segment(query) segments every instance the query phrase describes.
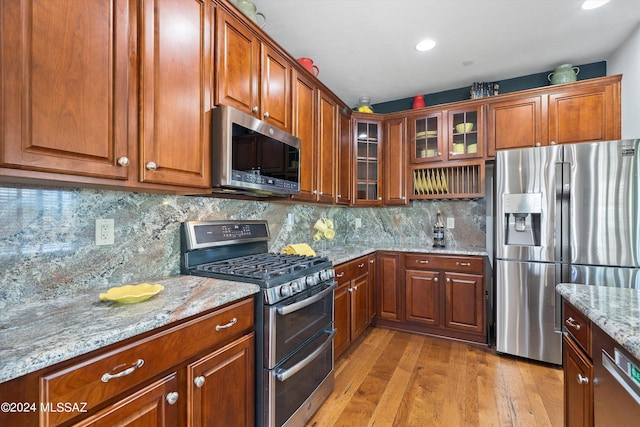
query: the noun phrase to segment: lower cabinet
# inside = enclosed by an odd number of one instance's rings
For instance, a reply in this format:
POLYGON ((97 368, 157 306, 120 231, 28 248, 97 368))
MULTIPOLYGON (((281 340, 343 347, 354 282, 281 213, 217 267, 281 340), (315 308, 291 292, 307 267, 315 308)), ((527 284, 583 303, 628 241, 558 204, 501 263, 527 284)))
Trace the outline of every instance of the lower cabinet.
POLYGON ((334 326, 337 330, 334 339, 334 358, 338 358, 362 333, 369 325, 371 321, 370 308, 372 304, 370 291, 371 285, 369 270, 371 265, 369 256, 364 256, 354 260, 334 266, 335 276, 338 283, 334 299, 334 326))
POLYGON ((563 342, 564 397, 564 403, 565 427, 590 427, 594 425, 593 401, 594 373, 594 367, 592 359, 592 341, 591 322, 570 304, 564 301, 563 308, 563 325, 564 329, 563 342))
POLYGON ((487 343, 486 312, 486 291, 484 267, 484 257, 409 253, 403 254, 390 252, 380 254, 378 261, 377 303, 379 308, 374 322, 378 325, 419 332, 432 334, 481 343, 487 343))
POLYGON ((134 337, 93 352, 13 380, 0 390, 0 401, 18 400, 34 402, 34 411, 22 413, 0 413, 0 425, 45 426, 112 426, 116 425, 143 426, 254 426, 255 379, 254 352, 254 299, 250 297, 233 303, 162 330, 134 337))

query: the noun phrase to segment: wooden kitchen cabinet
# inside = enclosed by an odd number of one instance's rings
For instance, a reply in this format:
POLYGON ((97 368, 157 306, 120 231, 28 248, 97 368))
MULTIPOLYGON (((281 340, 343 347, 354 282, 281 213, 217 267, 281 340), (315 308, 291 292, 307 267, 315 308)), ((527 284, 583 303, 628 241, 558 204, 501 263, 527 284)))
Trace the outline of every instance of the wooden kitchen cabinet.
POLYGON ((565 301, 563 305, 563 358, 565 426, 570 427, 590 427, 594 425, 593 404, 593 390, 594 384, 591 322, 580 312, 571 305, 565 301))
POLYGON ((0 3, 3 76, 0 107, 2 130, 1 175, 27 180, 53 181, 122 188, 168 190, 167 185, 203 190, 210 187, 210 158, 209 112, 212 104, 213 56, 212 47, 213 3, 182 0, 170 0, 157 5, 146 3, 140 8, 128 1, 112 0, 87 7, 86 3, 69 0, 49 2, 23 0, 0 3), (180 38, 175 37, 174 26, 187 24, 180 38))
POLYGON ((255 421, 254 392, 255 384, 253 372, 254 368, 254 334, 249 334, 206 356, 187 366, 187 400, 189 407, 187 413, 188 417, 187 425, 194 427, 218 426, 223 427, 231 426, 244 427, 254 426, 255 421))
POLYGON ((445 147, 446 157, 448 161, 464 160, 483 159, 485 154, 484 127, 484 109, 482 105, 475 103, 470 103, 470 105, 447 110, 447 143, 445 147))
POLYGON ((403 304, 401 302, 402 297, 401 293, 404 289, 404 282, 401 278, 402 270, 400 253, 394 252, 378 251, 376 258, 377 269, 376 272, 376 319, 376 323, 387 322, 391 325, 402 320, 403 316, 401 311, 403 304))
MULTIPOLYGON (((378 277, 379 303, 383 309, 379 310, 375 321, 376 325, 391 327, 415 332, 426 333, 474 342, 487 343, 486 310, 486 287, 484 275, 484 257, 443 255, 427 253, 395 253, 402 261, 397 264, 396 272, 378 277), (389 313, 389 309, 384 309, 385 305, 394 309, 396 313, 389 313), (399 278, 397 270, 402 270, 399 278)), ((394 253, 387 253, 387 262, 393 259, 394 253)))
POLYGON ((371 319, 370 313, 371 297, 370 287, 372 286, 369 275, 370 263, 370 256, 363 256, 351 261, 335 266, 335 277, 338 283, 334 299, 334 325, 337 331, 334 337, 334 356, 336 360, 362 333, 369 326, 371 319))
POLYGON ((339 137, 339 100, 330 93, 320 90, 319 93, 318 122, 318 137, 316 177, 316 200, 321 203, 326 203, 330 204, 334 202, 336 183, 336 176, 337 170, 334 165, 339 137))
POLYGON ((351 110, 346 109, 339 112, 339 141, 337 145, 335 164, 337 167, 336 175, 337 183, 336 197, 335 202, 341 205, 350 205, 354 202, 353 181, 354 172, 353 165, 352 134, 352 123, 351 110))
POLYGON ((487 102, 487 158, 494 158, 496 150, 594 141, 616 140, 621 138, 621 75, 584 80, 574 83, 551 86, 503 95, 496 99, 487 102))
POLYGON ((217 81, 216 104, 230 105, 288 132, 292 131, 291 107, 292 67, 285 54, 263 41, 250 27, 232 14, 219 7, 217 13, 216 46, 216 59, 217 81))
POLYGON ((380 206, 383 200, 382 193, 382 155, 384 143, 383 126, 383 118, 374 115, 363 113, 354 113, 353 118, 353 161, 351 165, 355 189, 353 203, 355 205, 380 206))
POLYGON ((407 179, 408 161, 408 156, 406 140, 407 132, 407 121, 406 117, 393 117, 385 120, 384 124, 385 128, 385 143, 383 147, 384 156, 383 169, 384 179, 382 183, 383 203, 386 206, 399 205, 406 205, 409 203, 407 179))
POLYGON ((232 414, 225 409, 216 409, 216 422, 205 424, 212 426, 254 426, 254 420, 254 299, 249 297, 156 331, 149 332, 12 380, 0 397, 28 400, 40 406, 60 402, 65 402, 82 404, 81 410, 69 411, 52 410, 21 413, 0 413, 0 425, 26 425, 55 426, 71 424, 105 426, 116 425, 120 422, 136 420, 139 425, 197 425, 197 421, 210 416, 210 410, 225 401, 225 408, 233 402, 233 408, 244 408, 232 414), (198 376, 204 376, 203 382, 195 381, 198 376), (11 388, 12 397, 6 394, 11 388))
POLYGON ((318 89, 316 84, 309 74, 294 70, 293 85, 293 134, 301 140, 300 155, 300 193, 291 197, 296 200, 312 202, 316 200, 317 188, 316 170, 318 166, 318 154, 317 143, 318 89))
POLYGON ((447 127, 443 125, 443 111, 438 108, 428 108, 430 109, 421 110, 417 113, 410 115, 409 119, 410 125, 409 133, 411 142, 411 163, 415 164, 429 162, 441 162, 446 159, 445 154, 447 143, 448 134, 447 127))

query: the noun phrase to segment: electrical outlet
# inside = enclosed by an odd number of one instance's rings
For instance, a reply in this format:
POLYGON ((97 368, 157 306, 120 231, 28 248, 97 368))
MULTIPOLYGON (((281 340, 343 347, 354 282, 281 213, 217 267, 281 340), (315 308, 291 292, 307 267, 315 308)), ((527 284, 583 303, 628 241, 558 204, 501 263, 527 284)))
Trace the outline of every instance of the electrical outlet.
POLYGON ((96 219, 95 224, 95 245, 114 245, 114 219, 96 219))
POLYGON ((358 228, 362 227, 362 219, 360 218, 355 218, 355 229, 360 229, 358 228))
POLYGON ((455 219, 452 217, 447 217, 446 220, 446 227, 449 229, 454 229, 455 227, 455 219))

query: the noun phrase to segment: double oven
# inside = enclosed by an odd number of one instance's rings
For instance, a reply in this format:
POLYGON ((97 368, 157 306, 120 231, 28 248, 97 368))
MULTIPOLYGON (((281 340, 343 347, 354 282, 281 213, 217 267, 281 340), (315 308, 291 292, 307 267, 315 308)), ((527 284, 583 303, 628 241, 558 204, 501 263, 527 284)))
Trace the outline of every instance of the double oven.
POLYGON ((268 253, 269 229, 266 221, 191 221, 181 224, 181 273, 258 284, 262 290, 256 295, 256 425, 272 427, 305 425, 331 392, 334 386, 333 361, 333 310, 335 283, 333 265, 326 257, 268 253))

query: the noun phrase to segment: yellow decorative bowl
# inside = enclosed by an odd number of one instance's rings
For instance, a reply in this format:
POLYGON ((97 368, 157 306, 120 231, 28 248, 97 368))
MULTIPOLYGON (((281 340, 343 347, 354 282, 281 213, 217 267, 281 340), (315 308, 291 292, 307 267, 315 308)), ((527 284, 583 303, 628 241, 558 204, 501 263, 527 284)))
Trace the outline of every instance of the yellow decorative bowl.
POLYGON ((474 123, 462 123, 455 126, 455 129, 457 133, 465 133, 470 132, 472 131, 474 127, 474 123))
POLYGON ((148 299, 157 294, 164 289, 164 286, 157 284, 142 283, 137 285, 125 285, 123 286, 110 288, 106 293, 101 293, 99 296, 100 300, 113 301, 121 303, 137 303, 148 299))
POLYGON ((465 146, 463 143, 453 144, 453 153, 458 154, 463 154, 465 150, 465 146))

